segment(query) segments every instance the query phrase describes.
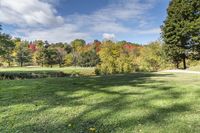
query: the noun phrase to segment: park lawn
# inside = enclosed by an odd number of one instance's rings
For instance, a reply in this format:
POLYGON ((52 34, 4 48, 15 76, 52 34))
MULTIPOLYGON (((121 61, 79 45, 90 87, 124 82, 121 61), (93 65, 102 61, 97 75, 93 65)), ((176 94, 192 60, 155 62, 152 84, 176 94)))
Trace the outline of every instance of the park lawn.
POLYGON ((190 67, 189 70, 196 71, 200 71, 200 65, 195 65, 197 66, 190 67))
POLYGON ((196 133, 200 132, 200 75, 194 74, 181 74, 159 73, 133 73, 135 74, 95 77, 96 76, 91 77, 55 78, 20 80, 8 80, 0 81, 0 132, 5 133, 75 133, 93 133, 91 132, 108 133, 112 132, 115 133, 151 132, 158 133, 162 132, 167 133, 196 133))

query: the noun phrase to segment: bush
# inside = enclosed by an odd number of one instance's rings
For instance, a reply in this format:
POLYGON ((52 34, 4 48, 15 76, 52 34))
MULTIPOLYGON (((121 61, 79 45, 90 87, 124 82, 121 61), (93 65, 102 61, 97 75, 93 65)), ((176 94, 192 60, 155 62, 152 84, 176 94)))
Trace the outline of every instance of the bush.
POLYGON ((152 43, 144 47, 144 48, 141 53, 140 65, 140 69, 144 71, 157 71, 163 68, 164 63, 165 64, 163 59, 162 46, 160 42, 152 42, 152 43))
POLYGON ((95 74, 98 75, 102 74, 101 73, 100 69, 98 68, 95 69, 95 74))
POLYGON ((127 73, 132 71, 132 63, 130 57, 130 55, 126 52, 124 50, 120 45, 116 45, 116 44, 110 41, 106 41, 108 42, 104 42, 102 46, 100 53, 99 51, 99 56, 101 61, 98 67, 100 73, 102 74, 106 74, 123 73, 127 73))
POLYGON ((62 72, 0 72, 0 80, 10 80, 25 79, 31 79, 40 78, 55 77, 65 77, 70 75, 68 74, 66 74, 62 72))
POLYGON ((67 54, 65 57, 65 64, 64 62, 65 66, 72 66, 73 62, 73 55, 71 54, 67 54))

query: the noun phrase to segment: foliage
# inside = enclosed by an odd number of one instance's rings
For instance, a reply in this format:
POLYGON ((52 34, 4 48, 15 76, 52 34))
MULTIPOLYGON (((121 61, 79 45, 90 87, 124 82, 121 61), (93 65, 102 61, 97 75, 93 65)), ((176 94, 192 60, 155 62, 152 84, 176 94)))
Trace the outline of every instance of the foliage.
POLYGON ((194 0, 190 1, 186 0, 172 0, 169 5, 168 9, 167 10, 168 15, 162 27, 162 36, 165 42, 167 47, 165 51, 169 57, 170 57, 173 62, 176 62, 176 64, 179 64, 181 58, 183 61, 183 68, 186 69, 186 59, 191 52, 193 54, 199 51, 200 45, 199 40, 200 42, 199 34, 200 36, 200 26, 198 25, 200 20, 200 13, 199 15, 200 9, 200 1, 198 0, 194 0))
POLYGON ((80 55, 80 57, 78 63, 78 64, 83 67, 94 67, 99 63, 99 59, 100 60, 98 55, 97 54, 95 49, 93 48, 88 51, 84 52, 83 51, 80 55))
POLYGON ((65 61, 65 56, 67 52, 66 52, 64 48, 62 48, 58 47, 57 49, 56 47, 57 59, 58 62, 60 68, 61 67, 64 65, 65 61))
POLYGON ((158 42, 153 42, 150 44, 146 46, 145 47, 142 51, 141 56, 142 56, 141 61, 141 68, 142 70, 151 71, 157 71, 162 68, 163 62, 162 44, 161 43, 157 41, 158 42))
POLYGON ((86 42, 84 40, 80 39, 75 39, 75 40, 71 42, 72 47, 73 51, 72 50, 73 58, 73 65, 76 66, 78 65, 78 59, 80 55, 80 53, 79 52, 82 47, 85 46, 86 42))
POLYGON ((75 50, 73 51, 78 51, 79 49, 80 48, 86 44, 86 42, 82 39, 75 39, 75 40, 71 42, 72 48, 75 50))
POLYGON ((16 40, 16 44, 17 44, 15 49, 16 55, 16 61, 20 64, 21 68, 24 64, 25 63, 31 62, 32 58, 32 56, 30 50, 28 48, 28 42, 24 41, 16 40))
POLYGON ((67 74, 66 74, 62 72, 53 72, 49 71, 51 72, 47 71, 48 72, 43 71, 39 72, 37 71, 35 72, 0 72, 0 80, 12 80, 27 79, 41 78, 54 77, 68 77, 71 75, 67 74))
POLYGON ((72 66, 73 64, 73 55, 72 54, 68 54, 66 55, 65 56, 65 66, 72 66))
POLYGON ((45 49, 44 52, 44 60, 45 58, 44 62, 45 64, 51 67, 53 67, 53 65, 57 64, 57 53, 56 49, 49 47, 45 49))
POLYGON ((97 68, 100 69, 101 73, 104 74, 110 74, 117 73, 117 67, 118 63, 117 65, 116 59, 120 56, 120 52, 119 48, 121 48, 111 41, 106 41, 102 44, 101 51, 99 51, 100 63, 99 67, 97 68))
POLYGON ((11 61, 12 63, 14 56, 13 58, 12 53, 15 47, 15 45, 11 38, 12 37, 7 34, 1 34, 0 32, 0 56, 4 62, 8 63, 8 66, 11 66, 11 61))
POLYGON ((43 67, 45 60, 44 53, 45 49, 44 44, 42 41, 37 41, 36 43, 36 47, 37 49, 35 53, 34 52, 35 57, 34 55, 35 59, 35 61, 37 64, 42 66, 43 67))
POLYGON ((123 45, 118 45, 111 41, 107 41, 103 43, 100 52, 99 50, 100 64, 97 69, 100 69, 95 71, 98 73, 105 74, 122 73, 128 73, 133 72, 134 68, 134 66, 132 61, 132 57, 130 51, 126 49, 123 45))

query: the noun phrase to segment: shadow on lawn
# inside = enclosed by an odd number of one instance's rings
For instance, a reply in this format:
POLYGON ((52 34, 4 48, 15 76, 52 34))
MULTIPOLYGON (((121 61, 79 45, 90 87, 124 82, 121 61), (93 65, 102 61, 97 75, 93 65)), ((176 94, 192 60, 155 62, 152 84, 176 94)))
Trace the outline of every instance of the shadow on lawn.
MULTIPOLYGON (((175 102, 167 106, 160 106, 152 105, 152 101, 173 100, 181 99, 182 93, 178 92, 164 80, 155 79, 161 77, 170 77, 174 75, 168 74, 144 73, 135 73, 133 74, 97 77, 63 78, 57 79, 27 80, 27 82, 20 83, 18 80, 19 89, 13 89, 11 88, 3 92, 5 96, 11 94, 10 99, 3 99, 0 93, 1 105, 2 106, 6 107, 10 105, 25 104, 34 104, 36 107, 45 104, 40 109, 33 111, 24 111, 23 115, 39 114, 45 111, 58 107, 67 107, 78 108, 85 105, 87 108, 78 113, 69 119, 67 119, 61 123, 58 123, 53 125, 48 122, 42 123, 39 121, 32 124, 25 124, 14 128, 10 131, 35 132, 81 132, 85 133, 90 131, 88 129, 92 127, 96 128, 96 132, 107 133, 130 128, 131 131, 139 125, 152 124, 157 124, 161 125, 165 123, 165 120, 170 114, 182 112, 190 110, 189 105, 187 104, 179 104, 175 102), (76 94, 83 92, 88 92, 77 96, 72 95, 76 94), (32 83, 36 87, 30 87, 32 83), (128 89, 122 87, 132 87, 128 89), (73 124, 69 128, 68 124, 73 124), (46 89, 42 88, 46 86, 48 87, 46 89), (141 112, 136 113, 139 109, 141 112), (44 101, 41 104, 40 101, 44 101)), ((19 113, 14 115, 20 115, 19 113)), ((61 115, 60 117, 66 117, 61 115)), ((17 88, 17 86, 13 87, 17 88)))

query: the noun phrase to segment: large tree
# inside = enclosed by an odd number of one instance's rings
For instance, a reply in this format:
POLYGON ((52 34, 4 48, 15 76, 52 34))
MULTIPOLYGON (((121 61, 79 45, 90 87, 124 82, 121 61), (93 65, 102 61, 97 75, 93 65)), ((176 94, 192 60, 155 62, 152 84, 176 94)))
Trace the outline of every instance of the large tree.
POLYGON ((53 65, 57 64, 57 52, 55 48, 49 47, 44 50, 45 64, 51 67, 53 67, 53 65))
POLYGON ((75 40, 71 42, 72 49, 73 61, 73 65, 76 66, 77 66, 78 60, 78 59, 80 56, 80 51, 81 47, 85 46, 86 44, 86 42, 82 39, 75 39, 75 40))
POLYGON ((19 66, 23 67, 24 63, 27 63, 32 61, 32 57, 30 49, 28 48, 28 44, 30 44, 26 41, 17 40, 16 43, 16 50, 15 48, 16 56, 16 61, 21 65, 19 66))
POLYGON ((168 15, 162 27, 162 36, 166 44, 166 52, 169 57, 173 60, 181 59, 183 62, 183 68, 185 69, 187 68, 186 63, 186 59, 188 58, 189 54, 194 53, 200 51, 199 49, 200 31, 199 20, 200 22, 200 1, 198 0, 172 0, 169 5, 167 12, 168 15))
POLYGON ((80 55, 80 59, 79 57, 78 63, 80 66, 87 67, 95 67, 99 62, 100 61, 99 56, 98 56, 96 51, 95 48, 93 48, 85 52, 82 52, 80 55))
POLYGON ((44 53, 45 49, 46 49, 43 41, 39 40, 40 41, 36 41, 36 52, 33 54, 35 54, 34 58, 35 56, 35 61, 37 64, 42 66, 43 67, 44 66, 45 56, 44 58, 44 53))
MULTIPOLYGON (((13 58, 12 53, 15 47, 15 45, 13 41, 12 42, 12 37, 10 35, 3 33, 0 32, 0 56, 3 60, 4 61, 9 64, 7 65, 10 66, 12 61, 13 61, 13 58)), ((0 26, 0 31, 1 29, 1 24, 0 26)))

